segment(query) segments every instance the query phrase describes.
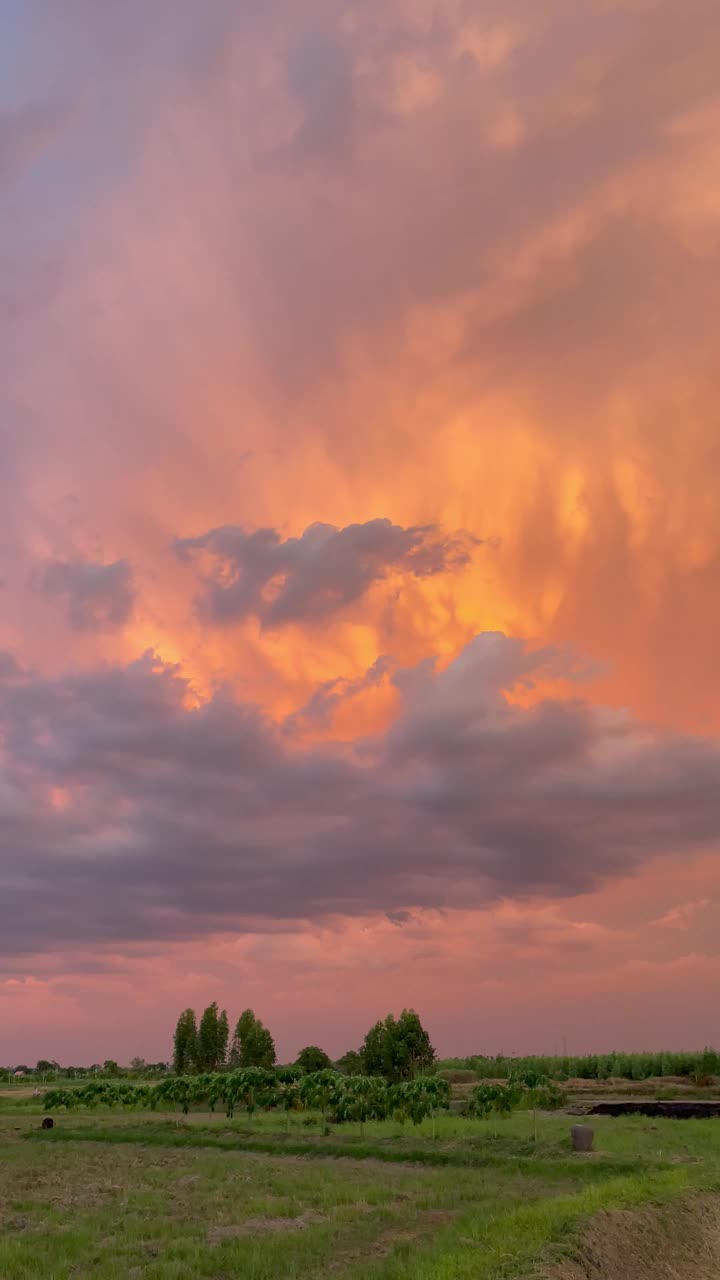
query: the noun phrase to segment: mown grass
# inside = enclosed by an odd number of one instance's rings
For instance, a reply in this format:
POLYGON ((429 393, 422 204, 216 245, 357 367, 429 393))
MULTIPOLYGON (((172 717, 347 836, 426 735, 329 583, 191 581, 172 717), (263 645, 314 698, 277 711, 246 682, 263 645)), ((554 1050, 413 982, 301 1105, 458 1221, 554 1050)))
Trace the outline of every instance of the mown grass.
POLYGON ((402 1130, 395 1124, 368 1124, 363 1135, 341 1126, 327 1137, 297 1122, 287 1137, 279 1117, 179 1117, 108 1112, 59 1114, 53 1131, 40 1131, 38 1116, 19 1109, 0 1118, 0 1277, 4 1280, 137 1280, 227 1280, 237 1277, 259 1280, 493 1280, 531 1274, 539 1258, 568 1239, 586 1217, 598 1211, 664 1200, 699 1187, 720 1189, 720 1125, 713 1121, 649 1121, 642 1117, 597 1119, 597 1154, 582 1158, 569 1151, 569 1116, 541 1116, 539 1143, 531 1143, 528 1115, 518 1115, 502 1125, 497 1140, 486 1123, 442 1117, 434 1141, 429 1126, 402 1130))
MULTIPOLYGON (((348 1155, 356 1159, 368 1158, 426 1160, 431 1163, 477 1163, 512 1157, 570 1159, 576 1170, 581 1163, 571 1155, 570 1128, 578 1117, 543 1114, 538 1119, 538 1143, 534 1143, 532 1118, 522 1111, 497 1123, 443 1113, 435 1119, 435 1137, 430 1119, 416 1125, 389 1121, 324 1126, 320 1114, 292 1114, 289 1127, 280 1112, 240 1114, 230 1121, 223 1114, 198 1113, 129 1112, 100 1109, 54 1113, 56 1128, 47 1136, 24 1113, 23 1120, 38 1138, 80 1139, 186 1146, 218 1146, 295 1154, 348 1155)), ((720 1120, 673 1120, 639 1116, 589 1118, 596 1134, 596 1156, 606 1163, 616 1161, 624 1167, 640 1160, 643 1166, 670 1158, 720 1162, 720 1120)))

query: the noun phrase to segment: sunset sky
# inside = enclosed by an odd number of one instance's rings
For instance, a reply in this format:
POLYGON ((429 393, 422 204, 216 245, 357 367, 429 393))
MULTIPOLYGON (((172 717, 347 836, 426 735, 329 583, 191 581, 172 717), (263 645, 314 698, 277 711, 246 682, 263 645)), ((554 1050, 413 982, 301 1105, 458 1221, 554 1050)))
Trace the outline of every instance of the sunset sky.
POLYGON ((3 0, 0 24, 0 1063, 168 1057, 177 1012, 218 999, 233 1019, 249 1004, 272 1029, 283 1061, 311 1042, 339 1056, 390 1010, 417 1007, 441 1054, 719 1045, 720 926, 720 5, 714 0, 3 0))

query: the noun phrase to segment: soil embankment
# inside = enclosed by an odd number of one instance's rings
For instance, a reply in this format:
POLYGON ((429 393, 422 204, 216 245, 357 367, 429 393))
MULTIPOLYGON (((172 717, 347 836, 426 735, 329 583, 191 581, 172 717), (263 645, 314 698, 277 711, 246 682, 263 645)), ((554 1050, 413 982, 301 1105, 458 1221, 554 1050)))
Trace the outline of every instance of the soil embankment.
POLYGON ((637 1114, 655 1118, 660 1117, 678 1119, 692 1118, 697 1119, 716 1118, 720 1117, 720 1100, 695 1101, 687 1100, 670 1100, 664 1101, 648 1099, 646 1100, 622 1100, 604 1101, 581 1107, 570 1109, 579 1114, 605 1116, 623 1116, 637 1114))
POLYGON ((649 1207, 641 1210, 608 1212, 597 1215, 585 1230, 574 1256, 547 1269, 543 1274, 545 1280, 717 1280, 720 1275, 720 1196, 702 1195, 661 1207, 649 1207))

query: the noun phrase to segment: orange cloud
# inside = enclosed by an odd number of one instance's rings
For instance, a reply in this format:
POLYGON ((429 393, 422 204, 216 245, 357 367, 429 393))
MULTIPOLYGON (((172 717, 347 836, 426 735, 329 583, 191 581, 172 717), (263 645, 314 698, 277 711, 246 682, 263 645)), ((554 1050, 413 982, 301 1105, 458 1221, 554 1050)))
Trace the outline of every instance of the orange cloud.
MULTIPOLYGON (((187 0, 130 1, 117 12, 83 12, 82 24, 50 14, 35 57, 21 63, 23 103, 3 99, 0 193, 10 213, 0 233, 3 427, 0 439, 1 643, 34 677, 91 683, 152 651, 183 674, 182 710, 212 707, 219 688, 259 709, 299 752, 388 733, 403 713, 395 672, 429 663, 444 671, 479 632, 494 631, 576 655, 574 670, 543 669, 505 689, 506 705, 528 713, 544 699, 576 700, 579 664, 588 663, 583 700, 622 709, 677 744, 688 733, 718 742, 716 637, 720 623, 720 432, 717 425, 720 167, 716 52, 720 23, 716 1, 451 0, 352 0, 341 13, 323 0, 287 0, 253 16, 187 0), (286 551, 318 522, 342 530, 380 520, 397 529, 463 530, 479 543, 462 569, 448 558, 423 576, 396 558, 353 590, 349 565, 320 584, 343 608, 319 608, 312 590, 275 626, 265 625, 288 578, 263 577, 254 604, 219 623, 195 609, 196 583, 174 548, 223 528, 272 529, 286 551), (51 592, 36 589, 47 564, 63 566, 51 592)), ((609 890, 613 912, 629 912, 615 939, 604 888, 592 889, 576 920, 552 902, 535 916, 513 899, 489 926, 500 956, 564 955, 567 943, 590 965, 598 992, 613 945, 647 961, 646 983, 660 991, 656 937, 705 928, 703 876, 713 879, 710 829, 702 862, 678 864, 671 885, 658 863, 609 890), (653 918, 635 893, 658 897, 653 918)), ((373 935, 398 992, 413 981, 408 940, 414 928, 460 988, 476 925, 463 923, 461 955, 453 955, 454 923, 429 917, 373 935)), ((37 789, 38 810, 79 824, 103 808, 67 778, 37 789)), ((326 957, 344 945, 358 973, 364 938, 351 923, 297 944, 326 957)), ((108 815, 105 851, 134 818, 126 797, 108 815)), ((583 1016, 577 991, 555 972, 553 990, 583 1016)), ((693 950, 693 973, 714 975, 715 959, 693 950)), ((86 1002, 106 977, 88 974, 80 986, 86 1002)), ((439 985, 418 960, 441 1019, 439 985)), ((518 980, 512 999, 532 1018, 518 980)), ((167 964, 187 968, 178 948, 167 964)))

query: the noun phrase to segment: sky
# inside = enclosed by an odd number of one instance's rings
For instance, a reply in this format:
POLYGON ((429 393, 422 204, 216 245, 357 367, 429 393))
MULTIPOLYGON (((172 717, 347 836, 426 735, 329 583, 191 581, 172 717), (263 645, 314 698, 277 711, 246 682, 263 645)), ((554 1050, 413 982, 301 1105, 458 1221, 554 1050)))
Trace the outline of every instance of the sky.
POLYGON ((720 1042, 715 996, 720 978, 720 705, 717 646, 720 617, 720 12, 716 0, 160 0, 4 0, 0 7, 0 1062, 166 1059, 177 1013, 218 1000, 233 1020, 249 1005, 272 1029, 282 1061, 312 1042, 339 1056, 379 1017, 415 1006, 442 1054, 691 1047, 720 1042))

